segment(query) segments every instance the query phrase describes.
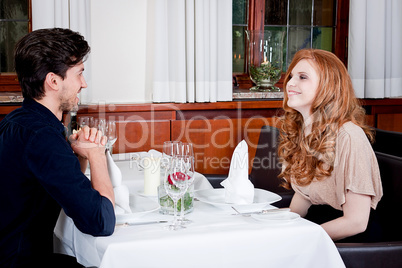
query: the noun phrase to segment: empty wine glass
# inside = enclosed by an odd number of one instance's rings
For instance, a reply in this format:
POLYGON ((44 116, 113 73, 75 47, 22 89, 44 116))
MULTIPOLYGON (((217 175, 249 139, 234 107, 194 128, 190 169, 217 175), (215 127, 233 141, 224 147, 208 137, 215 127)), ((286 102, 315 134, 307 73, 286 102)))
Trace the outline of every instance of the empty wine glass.
POLYGON ((164 170, 166 169, 169 163, 171 157, 178 155, 179 155, 180 142, 176 141, 165 141, 163 145, 163 149, 161 163, 161 169, 164 170))
POLYGON ((91 124, 93 120, 93 117, 85 116, 83 116, 78 118, 78 126, 79 124, 78 129, 84 128, 82 127, 86 126, 92 127, 91 124))
POLYGON ((164 187, 166 192, 173 201, 174 205, 173 211, 174 213, 174 217, 173 222, 166 227, 170 230, 176 230, 185 227, 178 223, 177 216, 177 204, 179 199, 184 195, 188 188, 188 185, 186 171, 186 166, 183 157, 177 156, 171 156, 169 161, 164 178, 164 187))
POLYGON ((181 153, 181 142, 177 141, 165 141, 163 147, 163 153, 167 155, 167 156, 171 156, 180 155, 181 153))
MULTIPOLYGON (((188 184, 187 188, 189 188, 193 185, 195 177, 194 160, 194 156, 193 147, 192 143, 181 143, 180 146, 180 154, 182 155, 184 164, 185 166, 185 171, 184 171, 187 176, 187 184, 188 184)), ((184 214, 185 208, 185 194, 181 199, 181 205, 180 216, 178 221, 182 224, 186 224, 191 223, 191 221, 185 218, 184 214)))
POLYGON ((102 131, 103 135, 107 137, 106 150, 108 150, 112 155, 113 150, 113 146, 117 139, 116 128, 116 122, 112 120, 101 119, 97 119, 95 124, 97 123, 96 128, 97 126, 98 130, 102 131))
POLYGON ((116 128, 116 122, 110 120, 106 122, 105 136, 106 135, 108 139, 107 142, 106 147, 112 154, 113 148, 113 146, 117 139, 116 128))
POLYGON ((90 121, 90 125, 88 126, 92 127, 99 128, 99 118, 94 118, 90 121))

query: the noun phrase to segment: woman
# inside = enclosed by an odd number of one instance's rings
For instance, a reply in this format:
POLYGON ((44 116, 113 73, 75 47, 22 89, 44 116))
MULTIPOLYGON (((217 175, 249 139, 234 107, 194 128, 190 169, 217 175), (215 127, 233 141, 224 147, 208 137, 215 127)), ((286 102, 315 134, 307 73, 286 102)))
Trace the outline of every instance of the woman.
POLYGON ((370 144, 373 139, 373 134, 370 128, 365 125, 365 113, 355 96, 350 77, 344 65, 334 54, 326 51, 314 49, 305 49, 296 53, 288 69, 284 83, 285 92, 283 105, 285 113, 281 120, 282 125, 279 148, 279 155, 283 165, 282 172, 279 176, 285 180, 284 185, 287 189, 292 187, 295 192, 290 205, 290 209, 304 217, 308 212, 311 205, 329 205, 340 212, 340 216, 325 222, 321 225, 333 240, 339 240, 363 232, 367 227, 371 208, 375 209, 382 196, 382 189, 377 160, 370 144))

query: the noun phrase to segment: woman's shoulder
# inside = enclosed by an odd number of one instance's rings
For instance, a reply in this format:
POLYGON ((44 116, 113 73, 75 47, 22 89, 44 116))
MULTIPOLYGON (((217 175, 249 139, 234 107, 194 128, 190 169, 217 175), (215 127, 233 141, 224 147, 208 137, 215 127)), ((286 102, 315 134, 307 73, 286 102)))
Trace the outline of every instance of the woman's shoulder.
POLYGON ((350 121, 348 121, 341 126, 339 130, 339 134, 340 136, 345 135, 352 137, 350 138, 357 137, 366 137, 364 130, 361 127, 350 121))
POLYGON ((361 127, 350 121, 348 121, 341 126, 338 133, 338 142, 343 143, 348 143, 352 145, 352 147, 360 147, 360 145, 368 146, 370 144, 369 140, 364 131, 361 127))

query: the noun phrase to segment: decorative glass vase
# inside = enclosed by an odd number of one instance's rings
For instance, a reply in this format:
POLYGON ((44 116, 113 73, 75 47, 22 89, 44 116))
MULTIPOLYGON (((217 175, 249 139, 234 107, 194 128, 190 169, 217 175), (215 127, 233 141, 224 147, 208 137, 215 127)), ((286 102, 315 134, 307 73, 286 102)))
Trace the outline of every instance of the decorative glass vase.
POLYGON ((269 91, 276 92, 281 90, 274 85, 279 81, 282 73, 283 55, 283 43, 285 32, 278 30, 270 30, 252 31, 246 30, 248 41, 248 66, 247 70, 253 83, 256 85, 249 89, 255 91, 269 91))
MULTIPOLYGON (((160 208, 159 212, 162 214, 166 214, 173 215, 174 211, 174 204, 172 199, 167 194, 163 185, 159 185, 161 186, 158 186, 158 200, 160 207, 160 208)), ((186 214, 192 212, 193 210, 194 189, 194 185, 191 185, 184 195, 184 213, 186 214)), ((181 203, 182 199, 179 199, 177 205, 177 212, 180 213, 181 211, 181 203)))

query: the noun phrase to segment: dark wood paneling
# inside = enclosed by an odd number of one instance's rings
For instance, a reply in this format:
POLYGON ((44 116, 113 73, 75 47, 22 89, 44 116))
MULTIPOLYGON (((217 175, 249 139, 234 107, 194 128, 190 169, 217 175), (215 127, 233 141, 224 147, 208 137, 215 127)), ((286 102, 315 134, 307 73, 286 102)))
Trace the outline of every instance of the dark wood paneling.
POLYGON ((376 116, 370 115, 366 115, 366 124, 372 127, 375 127, 376 126, 375 117, 376 116))
POLYGON ((129 121, 152 120, 171 120, 175 119, 175 113, 168 111, 153 111, 155 112, 146 111, 121 112, 99 111, 92 113, 81 113, 79 110, 77 117, 82 117, 89 116, 95 118, 105 118, 109 120, 120 121, 129 121))
POLYGON ((377 127, 380 129, 387 130, 391 131, 402 132, 402 114, 378 114, 377 117, 377 127))
MULTIPOLYGON (((249 146, 249 162, 254 158, 261 126, 266 124, 276 126, 277 116, 281 113, 282 101, 235 101, 233 102, 173 104, 117 104, 81 106, 77 116, 92 116, 96 118, 105 118, 117 121, 118 138, 114 146, 114 153, 122 153, 144 151, 152 149, 162 151, 164 141, 173 140, 193 142, 196 155, 196 171, 207 174, 228 174, 231 157, 236 146, 244 138, 249 146)), ((367 119, 368 124, 382 129, 402 132, 402 112, 398 113, 402 108, 402 99, 385 99, 381 100, 364 100, 364 105, 368 112, 367 119)), ((7 114, 20 106, 16 105, 0 105, 0 120, 7 114)))
POLYGON ((0 121, 9 113, 16 109, 21 107, 21 105, 0 105, 0 121))
POLYGON ((214 110, 184 111, 176 112, 176 120, 204 119, 228 118, 241 118, 262 117, 279 117, 282 113, 282 109, 273 108, 259 109, 240 109, 234 110, 214 110))
POLYGON ((372 106, 372 109, 371 107, 372 114, 398 114, 402 113, 402 106, 400 105, 379 105, 377 106, 372 106))
POLYGON ((113 153, 125 153, 132 152, 147 151, 151 149, 155 149, 162 152, 163 147, 163 143, 170 140, 170 121, 120 121, 115 123, 116 125, 118 138, 115 144, 114 143, 113 153))
MULTIPOLYGON (((193 143, 196 160, 196 170, 201 173, 208 174, 228 174, 231 157, 235 148, 241 140, 245 140, 249 147, 249 162, 254 158, 259 136, 260 130, 263 125, 276 125, 277 118, 266 118, 256 117, 245 119, 216 119, 172 121, 172 125, 171 134, 172 140, 179 140, 185 142, 189 142, 193 143)), ((248 166, 251 168, 251 164, 248 166)))

